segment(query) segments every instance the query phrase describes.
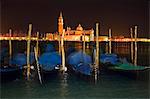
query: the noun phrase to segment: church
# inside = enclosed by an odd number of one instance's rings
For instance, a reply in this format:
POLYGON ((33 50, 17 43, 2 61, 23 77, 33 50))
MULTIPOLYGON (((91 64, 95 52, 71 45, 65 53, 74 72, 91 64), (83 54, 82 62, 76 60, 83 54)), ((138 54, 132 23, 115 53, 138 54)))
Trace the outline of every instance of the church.
MULTIPOLYGON (((94 30, 93 29, 85 30, 84 29, 81 25, 81 24, 78 25, 75 30, 72 30, 71 27, 66 27, 68 28, 64 29, 64 23, 62 14, 61 12, 58 18, 58 22, 57 35, 56 34, 55 37, 53 35, 53 39, 54 38, 57 38, 56 36, 59 36, 60 35, 61 36, 64 31, 65 33, 64 40, 73 41, 81 41, 85 39, 85 41, 94 41, 94 30)), ((46 36, 48 38, 50 38, 52 35, 51 33, 47 33, 46 36)))

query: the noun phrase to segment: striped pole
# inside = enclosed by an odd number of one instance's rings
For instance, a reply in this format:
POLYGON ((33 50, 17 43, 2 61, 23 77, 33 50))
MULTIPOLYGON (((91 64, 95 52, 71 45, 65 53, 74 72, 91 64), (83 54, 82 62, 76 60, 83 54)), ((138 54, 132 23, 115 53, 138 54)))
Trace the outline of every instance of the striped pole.
POLYGON ((37 48, 34 47, 35 57, 36 62, 37 66, 38 75, 40 83, 42 84, 42 78, 40 73, 40 69, 38 60, 38 56, 36 55, 38 55, 37 48))

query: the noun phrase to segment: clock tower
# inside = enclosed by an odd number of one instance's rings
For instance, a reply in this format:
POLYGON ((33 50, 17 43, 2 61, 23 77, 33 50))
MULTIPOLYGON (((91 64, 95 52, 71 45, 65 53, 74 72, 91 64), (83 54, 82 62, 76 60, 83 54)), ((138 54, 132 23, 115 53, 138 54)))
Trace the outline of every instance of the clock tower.
POLYGON ((63 32, 63 23, 64 25, 63 20, 62 13, 60 11, 60 15, 58 19, 58 32, 61 36, 63 32))

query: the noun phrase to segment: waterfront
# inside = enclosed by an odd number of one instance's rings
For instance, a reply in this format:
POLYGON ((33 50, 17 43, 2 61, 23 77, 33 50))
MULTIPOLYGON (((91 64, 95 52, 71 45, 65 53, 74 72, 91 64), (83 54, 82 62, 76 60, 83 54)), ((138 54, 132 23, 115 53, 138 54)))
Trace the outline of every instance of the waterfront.
MULTIPOLYGON (((73 74, 67 74, 65 79, 62 79, 61 76, 52 77, 44 81, 43 85, 41 85, 37 79, 32 79, 28 81, 24 79, 19 79, 12 82, 5 83, 1 83, 1 98, 19 98, 17 99, 25 98, 23 99, 30 98, 43 98, 48 99, 52 98, 57 99, 70 99, 74 98, 79 99, 91 99, 108 98, 137 98, 144 98, 148 99, 150 96, 150 91, 149 93, 150 88, 149 79, 145 80, 143 76, 143 79, 134 79, 123 75, 111 73, 101 73, 101 74, 97 83, 95 83, 92 81, 83 79, 73 74)), ((150 54, 149 56, 150 51, 149 47, 150 47, 149 43, 140 43, 139 41, 138 46, 138 58, 137 64, 139 65, 146 66, 150 66, 149 59, 150 54)), ((129 62, 130 60, 130 43, 113 43, 112 50, 113 53, 117 53, 118 55, 122 57, 126 57, 129 62)), ((26 46, 24 47, 20 47, 22 49, 19 49, 19 47, 24 42, 18 42, 18 44, 14 43, 14 45, 13 49, 17 49, 21 51, 19 52, 23 52, 26 50, 26 46)), ((81 49, 81 44, 78 43, 76 47, 76 48, 81 49)), ((104 49, 105 49, 106 45, 102 46, 100 46, 104 49)), ((149 77, 149 71, 145 76, 149 77)), ((39 43, 42 44, 46 44, 43 42, 39 43)), ((56 44, 57 46, 57 42, 55 42, 56 44)), ((26 45, 25 41, 24 44, 26 45)), ((86 49, 89 50, 91 49, 86 49)))
POLYGON ((113 98, 138 99, 150 99, 150 48, 149 15, 149 10, 150 0, 72 0, 74 1, 66 0, 1 0, 1 10, 0 37, 0 81, 0 99, 34 99, 32 98, 41 99, 109 99, 113 98), (69 50, 67 53, 68 47, 75 47, 78 51, 69 55, 69 50), (55 49, 46 48, 47 43, 54 45, 55 49), (106 55, 103 62, 101 57, 102 53, 110 53, 102 55, 106 55), (51 72, 55 74, 48 75, 46 79, 44 75, 51 72), (108 56, 114 56, 110 59, 115 63, 111 63, 108 56), (67 66, 68 71, 63 75, 62 75, 65 71, 67 66), (12 81, 2 82, 5 80, 10 80, 12 81), (80 73, 84 75, 75 75, 80 73))

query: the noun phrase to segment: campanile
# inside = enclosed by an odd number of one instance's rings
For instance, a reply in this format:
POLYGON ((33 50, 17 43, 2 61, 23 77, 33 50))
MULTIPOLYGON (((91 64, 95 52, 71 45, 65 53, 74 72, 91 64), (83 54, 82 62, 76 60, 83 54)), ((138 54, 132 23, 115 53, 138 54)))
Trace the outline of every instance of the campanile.
POLYGON ((63 32, 63 23, 64 25, 63 20, 62 13, 60 11, 60 15, 58 19, 58 33, 61 35, 63 32))

